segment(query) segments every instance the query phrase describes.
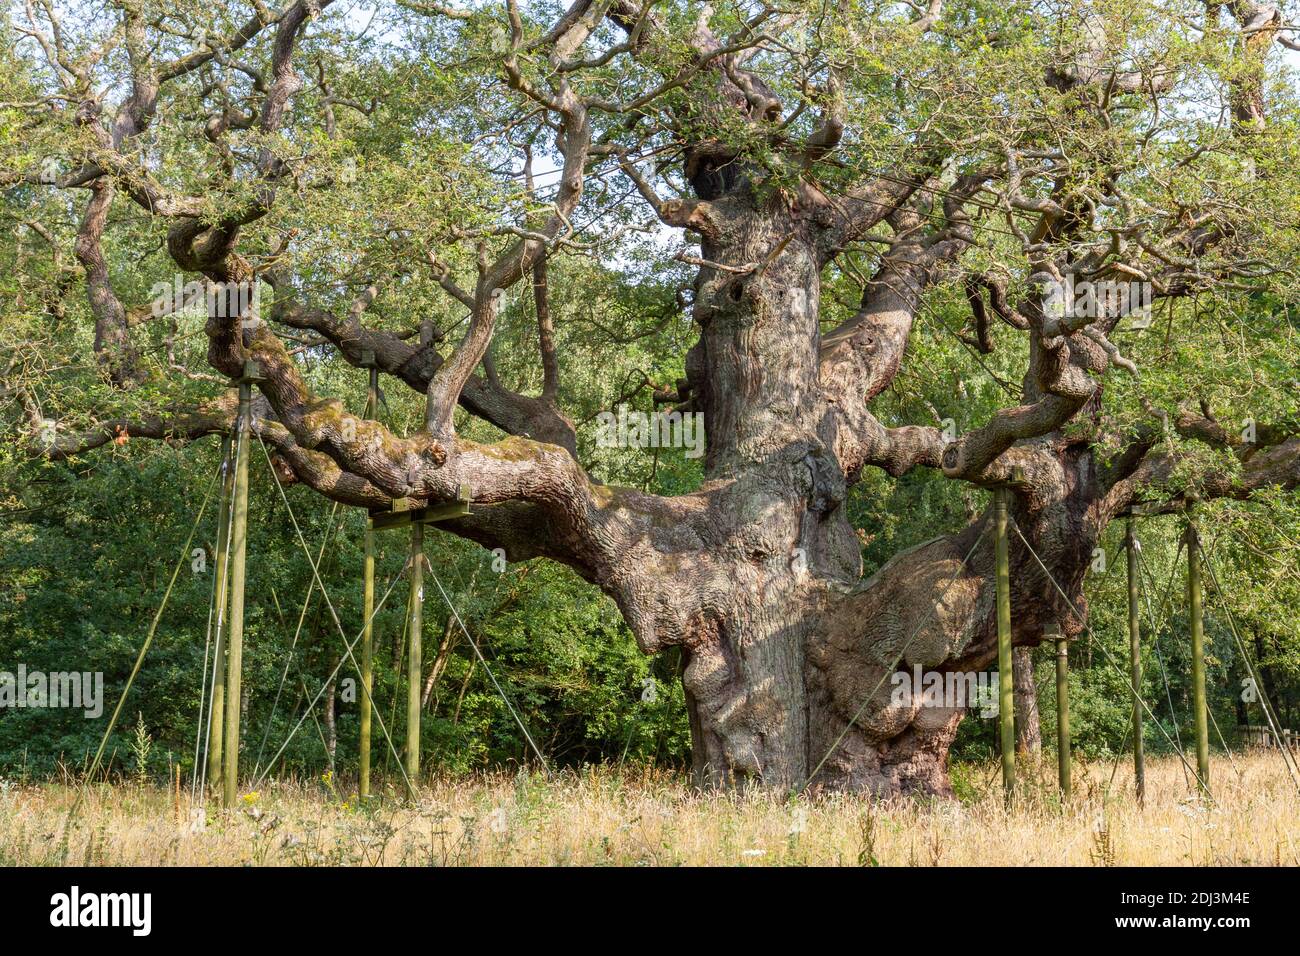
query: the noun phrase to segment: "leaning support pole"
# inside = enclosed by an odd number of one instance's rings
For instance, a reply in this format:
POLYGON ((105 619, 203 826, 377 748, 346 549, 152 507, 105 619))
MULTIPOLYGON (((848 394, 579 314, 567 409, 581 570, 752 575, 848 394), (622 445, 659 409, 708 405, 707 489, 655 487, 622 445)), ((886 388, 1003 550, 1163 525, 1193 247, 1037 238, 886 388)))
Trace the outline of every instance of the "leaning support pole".
POLYGON ((1057 731, 1058 778, 1062 805, 1071 799, 1072 762, 1069 719, 1068 643, 1064 636, 1058 633, 1055 641, 1056 663, 1057 731))
MULTIPOLYGON (((374 584, 375 560, 373 520, 367 516, 364 537, 363 598, 363 628, 360 665, 361 671, 362 694, 360 701, 359 746, 359 796, 363 800, 370 796, 373 669, 373 625, 375 589, 374 584)), ((369 370, 369 381, 366 411, 367 418, 376 417, 378 401, 378 370, 374 362, 373 352, 365 356, 369 370)))
POLYGON ((1199 538, 1194 519, 1189 510, 1186 531, 1186 543, 1188 555, 1187 584, 1191 639, 1193 695, 1198 777, 1201 789, 1208 797, 1210 778, 1208 732, 1208 714, 1205 679, 1203 618, 1200 552, 1199 538))
POLYGON ((1125 541, 1127 558, 1127 579, 1132 697, 1132 731, 1134 743, 1134 765, 1136 798, 1139 806, 1143 804, 1145 795, 1144 747, 1142 704, 1140 693, 1142 681, 1137 553, 1138 546, 1132 516, 1126 519, 1125 541))
POLYGON ((418 775, 420 756, 422 648, 423 556, 423 525, 417 521, 411 523, 408 661, 407 733, 405 762, 408 777, 413 787, 418 775))
POLYGON ((222 485, 218 516, 218 527, 215 559, 215 631, 213 665, 213 686, 209 705, 207 778, 214 790, 222 787, 224 714, 226 682, 226 646, 224 637, 227 620, 229 591, 228 587, 229 541, 235 479, 231 434, 223 439, 222 454, 222 485))
POLYGON ((249 478, 249 436, 251 428, 251 395, 253 382, 260 378, 256 363, 246 361, 243 375, 239 381, 239 412, 237 424, 235 485, 230 540, 230 615, 227 660, 223 786, 223 804, 228 808, 234 806, 237 794, 239 765, 243 638, 249 478))
POLYGON ((1015 738, 1009 578, 1007 495, 1006 488, 996 488, 994 492, 996 542, 995 546, 999 680, 1000 695, 999 700, 1000 736, 1004 790, 1008 801, 1012 798, 1015 785, 1015 738))

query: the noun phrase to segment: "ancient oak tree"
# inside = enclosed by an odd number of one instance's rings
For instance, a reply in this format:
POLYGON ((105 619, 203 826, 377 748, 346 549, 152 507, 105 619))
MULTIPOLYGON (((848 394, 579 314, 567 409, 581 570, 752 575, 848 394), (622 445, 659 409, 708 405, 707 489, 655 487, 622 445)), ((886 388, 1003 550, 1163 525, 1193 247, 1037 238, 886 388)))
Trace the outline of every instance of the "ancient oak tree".
POLYGON ((983 669, 996 658, 987 488, 1010 488, 1015 643, 1084 629, 1083 581, 1104 528, 1138 501, 1158 508, 1295 487, 1300 478, 1292 351, 1268 330, 1288 327, 1299 216, 1297 96, 1289 78, 1296 31, 1283 8, 1245 1, 1209 5, 1173 0, 718 2, 675 0, 339 4, 38 0, 6 14, 0 83, 0 178, 7 221, 4 386, 9 426, 28 454, 61 460, 133 438, 185 442, 227 432, 234 410, 227 383, 251 359, 261 367, 255 426, 285 474, 340 503, 381 508, 402 496, 437 503, 471 486, 474 513, 440 527, 507 556, 562 561, 613 598, 645 653, 681 648, 697 778, 714 784, 941 792, 961 710, 890 700, 894 671, 983 669), (848 503, 854 495, 924 469, 972 490, 969 523, 898 554, 867 578, 848 503), (620 485, 615 455, 594 440, 599 413, 629 402, 702 419, 706 446, 687 487, 620 485), (917 385, 953 390, 925 323, 951 347, 1003 369, 1001 402, 930 415, 917 385), (1242 347, 1265 360, 1245 408, 1228 406, 1207 368, 1246 326, 1242 347), (418 414, 367 421, 354 400, 372 353, 387 396, 419 395, 418 414))

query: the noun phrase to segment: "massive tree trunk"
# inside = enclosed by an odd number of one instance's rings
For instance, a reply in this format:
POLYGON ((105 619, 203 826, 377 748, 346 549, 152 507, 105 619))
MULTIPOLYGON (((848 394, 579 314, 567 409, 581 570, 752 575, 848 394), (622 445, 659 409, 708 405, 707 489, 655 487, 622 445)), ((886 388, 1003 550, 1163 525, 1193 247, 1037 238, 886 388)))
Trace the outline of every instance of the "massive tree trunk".
MULTIPOLYGON (((695 566, 680 580, 687 605, 707 594, 707 607, 693 613, 681 633, 661 633, 655 643, 683 643, 688 659, 684 680, 690 705, 697 780, 733 786, 755 781, 774 788, 866 789, 879 793, 948 793, 947 751, 965 709, 913 699, 900 702, 892 692, 894 673, 986 671, 996 660, 993 544, 987 517, 960 534, 930 541, 897 556, 869 580, 855 581, 812 548, 805 569, 797 552, 799 528, 842 521, 838 511, 816 515, 803 505, 786 505, 756 490, 737 504, 737 513, 763 516, 760 523, 751 519, 733 532, 748 550, 702 575, 695 566)), ((1083 623, 1071 615, 1026 548, 1013 546, 1014 640, 1036 644, 1045 618, 1058 617, 1076 634, 1083 623)), ((1054 575, 1073 589, 1075 607, 1082 610, 1081 580, 1090 546, 1051 551, 1040 529, 1037 546, 1050 556, 1054 575)), ((1022 510, 1017 526, 1030 529, 1036 523, 1022 510)))
MULTIPOLYGON (((704 545, 689 554, 659 551, 649 563, 671 611, 647 613, 641 576, 630 590, 614 589, 646 651, 680 643, 688 657, 683 679, 690 706, 697 780, 728 785, 870 789, 881 793, 947 791, 946 754, 964 708, 892 701, 894 672, 982 670, 995 658, 992 537, 985 517, 964 531, 901 553, 871 578, 862 582, 859 546, 843 508, 849 476, 832 448, 843 443, 835 404, 822 389, 817 249, 805 226, 791 210, 749 202, 743 189, 713 197, 708 179, 701 198, 713 203, 711 234, 705 237, 695 312, 702 334, 689 366, 693 399, 708 412, 707 491, 712 499, 707 523, 698 528, 704 545)), ((1045 439, 1017 456, 1031 481, 1016 497, 1016 524, 1043 548, 1055 576, 1072 588, 1079 606, 1082 569, 1099 529, 1087 510, 1098 489, 1087 471, 1091 460, 1069 444, 1045 439)), ((1017 641, 1036 641, 1047 616, 1071 617, 1024 547, 1013 547, 1017 641)), ((890 335, 901 340, 912 310, 886 290, 873 289, 855 331, 856 341, 879 334, 885 343, 867 350, 890 363, 890 335)), ((886 380, 893 370, 872 371, 886 380)))

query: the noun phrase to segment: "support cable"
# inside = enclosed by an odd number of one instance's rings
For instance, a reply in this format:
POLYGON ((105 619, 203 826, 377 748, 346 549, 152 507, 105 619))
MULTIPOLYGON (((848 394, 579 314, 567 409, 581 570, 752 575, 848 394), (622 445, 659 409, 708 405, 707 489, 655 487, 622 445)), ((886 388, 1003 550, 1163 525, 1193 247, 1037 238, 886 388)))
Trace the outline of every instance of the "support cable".
MULTIPOLYGON (((191 775, 191 804, 196 800, 199 774, 199 763, 203 739, 204 717, 207 705, 208 671, 212 648, 213 622, 217 600, 217 576, 215 572, 211 591, 205 633, 205 639, 200 686, 200 698, 195 730, 194 763, 191 775)), ((221 473, 224 474, 225 462, 223 457, 221 473)))
MULTIPOLYGON (((1217 722, 1212 710, 1207 707, 1207 715, 1217 735, 1233 769, 1237 773, 1239 780, 1243 779, 1243 773, 1217 722)), ((1166 595, 1167 598, 1172 590, 1172 585, 1179 557, 1186 542, 1180 539, 1180 545, 1176 555, 1166 595)), ((1163 676, 1164 670, 1163 657, 1159 651, 1159 638, 1158 633, 1154 642, 1161 665, 1163 676)), ((1167 678, 1165 678, 1166 695, 1171 696, 1167 678)), ((1177 735, 1177 722, 1175 718, 1172 722, 1177 735)), ((1141 560, 1141 553, 1139 549, 1138 555, 1140 564, 1141 560)), ((1173 710, 1171 701, 1170 706, 1172 716, 1173 710)))
MULTIPOLYGON (((1016 533, 1067 605, 1073 615, 1083 623, 1093 641, 1094 645, 1099 647, 1108 660, 1121 674, 1153 722, 1177 752, 1184 765, 1191 769, 1184 752, 1177 746, 1132 682, 1131 675, 1125 674, 1123 669, 1100 641, 1096 639, 1092 628, 1085 617, 1079 613, 1073 603, 1018 527, 1016 526, 1016 533)), ((1206 796, 1214 803, 1213 798, 1197 771, 1192 771, 1206 796)))
MULTIPOLYGON (((403 624, 397 651, 391 663, 394 673, 400 675, 403 667, 406 654, 406 645, 410 622, 410 598, 409 593, 403 613, 403 624)), ((390 707, 390 721, 395 727, 397 722, 397 706, 400 695, 401 687, 400 680, 394 680, 392 701, 390 707)), ((388 769, 389 753, 385 751, 384 758, 384 772, 387 773, 388 769)))
MULTIPOLYGON (((795 791, 795 795, 801 794, 818 774, 826 762, 843 741, 850 729, 861 717, 888 676, 892 674, 924 625, 929 621, 929 614, 923 616, 889 667, 884 670, 880 679, 853 716, 801 786, 795 791)), ((939 604, 946 598, 947 593, 962 573, 987 532, 992 520, 985 520, 986 527, 979 531, 970 549, 952 576, 945 585, 940 596, 939 604)), ((930 614, 936 609, 932 606, 930 614)))
MULTIPOLYGON (((206 787, 206 770, 211 714, 211 695, 215 695, 216 669, 221 665, 214 652, 214 624, 215 628, 215 649, 219 649, 221 627, 224 621, 225 604, 218 608, 218 585, 221 575, 218 568, 214 570, 205 637, 204 665, 200 687, 200 703, 196 731, 194 766, 191 775, 191 804, 195 803, 202 787, 206 787), (212 657, 213 678, 209 686, 208 671, 210 654, 212 657)), ((234 465, 230 453, 234 446, 226 447, 219 471, 219 476, 223 484, 234 465)), ((229 515, 218 513, 218 538, 233 522, 233 509, 228 509, 229 515), (221 528, 223 517, 228 519, 226 529, 221 528)), ((227 566, 229 562, 229 548, 222 555, 227 566)))
POLYGON ((1221 742, 1221 744, 1229 759, 1230 764, 1237 774, 1239 781, 1244 780, 1244 772, 1237 762, 1233 753, 1220 729, 1216 719, 1213 714, 1212 708, 1207 707, 1207 712, 1209 720, 1221 742))
POLYGON ((98 769, 109 739, 116 725, 128 695, 142 667, 146 655, 151 645, 163 614, 168 604, 181 568, 190 554, 190 548, 220 475, 219 470, 210 482, 198 513, 181 552, 159 606, 154 616, 125 685, 98 747, 96 754, 79 790, 78 795, 69 811, 69 822, 78 810, 91 781, 98 769))
POLYGON ((492 671, 478 644, 467 629, 427 558, 421 555, 441 595, 484 668, 497 692, 506 705, 541 765, 547 777, 553 776, 546 760, 524 722, 492 671))
MULTIPOLYGON (((1167 667, 1161 646, 1161 639, 1166 619, 1165 610, 1172 595, 1172 589, 1178 564, 1185 546, 1185 540, 1180 536, 1179 543, 1161 604, 1158 624, 1156 610, 1151 604, 1149 590, 1144 588, 1144 597, 1146 602, 1153 635, 1153 645, 1160 668, 1166 699, 1169 709, 1174 736, 1178 747, 1182 748, 1181 738, 1176 711, 1173 702, 1167 667)), ((1140 548, 1138 554, 1139 569, 1146 574, 1150 585, 1154 586, 1156 582, 1154 573, 1149 567, 1140 548)), ((1184 766, 1185 785, 1191 785, 1184 766)))
MULTIPOLYGON (((360 639, 364 631, 358 634, 356 639, 351 642, 348 641, 328 591, 319 573, 318 567, 312 556, 303 536, 295 514, 289 502, 283 486, 271 460, 269 452, 260 433, 256 434, 280 495, 293 524, 299 543, 312 569, 313 577, 321 592, 334 624, 344 644, 347 659, 351 662, 357 673, 359 681, 365 694, 367 705, 374 705, 370 689, 364 687, 365 681, 361 680, 362 671, 353 653, 353 647, 360 639)), ((311 705, 313 707, 330 682, 341 669, 343 662, 342 657, 334 669, 330 678, 317 694, 311 705)), ((396 756, 395 749, 386 726, 376 708, 375 712, 386 740, 396 756)), ((411 795, 415 794, 414 784, 402 767, 405 782, 411 795)), ((275 756, 268 766, 273 765, 279 754, 275 756)), ((379 607, 370 616, 370 621, 372 621, 379 607)), ((280 753, 285 749, 282 747, 280 753)))
MULTIPOLYGON (((266 776, 286 749, 328 687, 330 682, 336 678, 346 659, 342 656, 307 707, 278 750, 271 758, 259 776, 254 779, 253 786, 255 789, 266 776)), ((383 596, 376 606, 369 620, 372 621, 382 608, 400 581, 410 561, 407 561, 395 574, 383 596)), ((407 784, 409 792, 414 794, 415 790, 400 760, 398 766, 407 784)), ((395 748, 384 724, 381 718, 380 725, 390 749, 396 754, 395 748)), ((345 646, 351 657, 351 649, 360 639, 363 632, 359 632, 350 644, 344 637, 345 646)))
MULTIPOLYGON (((1283 761, 1298 791, 1300 791, 1300 781, 1294 764, 1295 758, 1289 748, 1279 725, 1263 684, 1262 679, 1254 664, 1250 659, 1244 642, 1239 633, 1231 610, 1225 600, 1222 605, 1226 613, 1230 628, 1246 667, 1259 695, 1261 708, 1283 755, 1283 761)), ((1216 592, 1222 599, 1223 593, 1212 563, 1206 555, 1205 563, 1216 592)))
POLYGON ((1124 735, 1121 741, 1120 746, 1116 752, 1113 762, 1111 775, 1103 795, 1104 797, 1108 797, 1113 787, 1117 774, 1118 767, 1124 754, 1124 751, 1127 746, 1133 732, 1132 721, 1128 721, 1124 735))
MULTIPOLYGON (((254 763, 254 777, 256 777, 261 764, 261 759, 264 754, 290 667, 292 666, 296 649, 316 586, 314 578, 309 583, 295 631, 278 685, 261 743, 254 763)), ((318 552, 317 561, 321 561, 332 537, 336 532, 334 521, 338 508, 338 503, 334 502, 328 517, 326 529, 318 552)))
MULTIPOLYGON (((208 689, 208 711, 205 727, 203 747, 203 757, 199 787, 199 794, 206 794, 208 768, 210 757, 211 735, 215 717, 215 706, 219 669, 223 666, 219 655, 222 648, 221 640, 227 607, 224 599, 217 609, 213 668, 211 682, 208 689)), ((229 541, 233 532, 234 512, 233 501, 226 514, 226 540, 229 541)), ((238 442, 232 442, 232 450, 235 457, 228 459, 228 470, 223 475, 224 481, 237 466, 238 442)), ((222 572, 228 582, 231 559, 231 549, 227 547, 224 553, 224 567, 222 572)), ((214 589, 216 583, 214 574, 214 589)))

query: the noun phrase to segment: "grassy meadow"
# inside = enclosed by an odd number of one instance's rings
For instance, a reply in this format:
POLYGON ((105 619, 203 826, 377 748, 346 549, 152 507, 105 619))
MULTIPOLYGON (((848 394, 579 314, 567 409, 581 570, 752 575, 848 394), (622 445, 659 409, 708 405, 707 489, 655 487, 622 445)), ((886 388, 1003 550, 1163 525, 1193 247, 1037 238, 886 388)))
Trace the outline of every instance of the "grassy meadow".
POLYGON ((1005 807, 997 764, 962 764, 953 769, 956 799, 876 801, 860 796, 784 799, 768 794, 698 793, 675 775, 597 767, 547 778, 535 773, 428 779, 413 803, 394 791, 378 794, 364 807, 330 774, 313 781, 280 781, 244 795, 233 812, 191 806, 188 790, 145 783, 95 786, 87 792, 71 826, 65 824, 77 791, 64 784, 0 782, 0 865, 346 865, 369 866, 545 865, 848 865, 882 866, 1079 865, 1300 865, 1300 797, 1276 751, 1215 755, 1212 804, 1197 799, 1176 756, 1148 760, 1146 806, 1135 803, 1129 760, 1075 766, 1075 797, 1064 811, 1056 794, 1054 763, 1022 766, 1021 789, 1012 808, 1005 807))

